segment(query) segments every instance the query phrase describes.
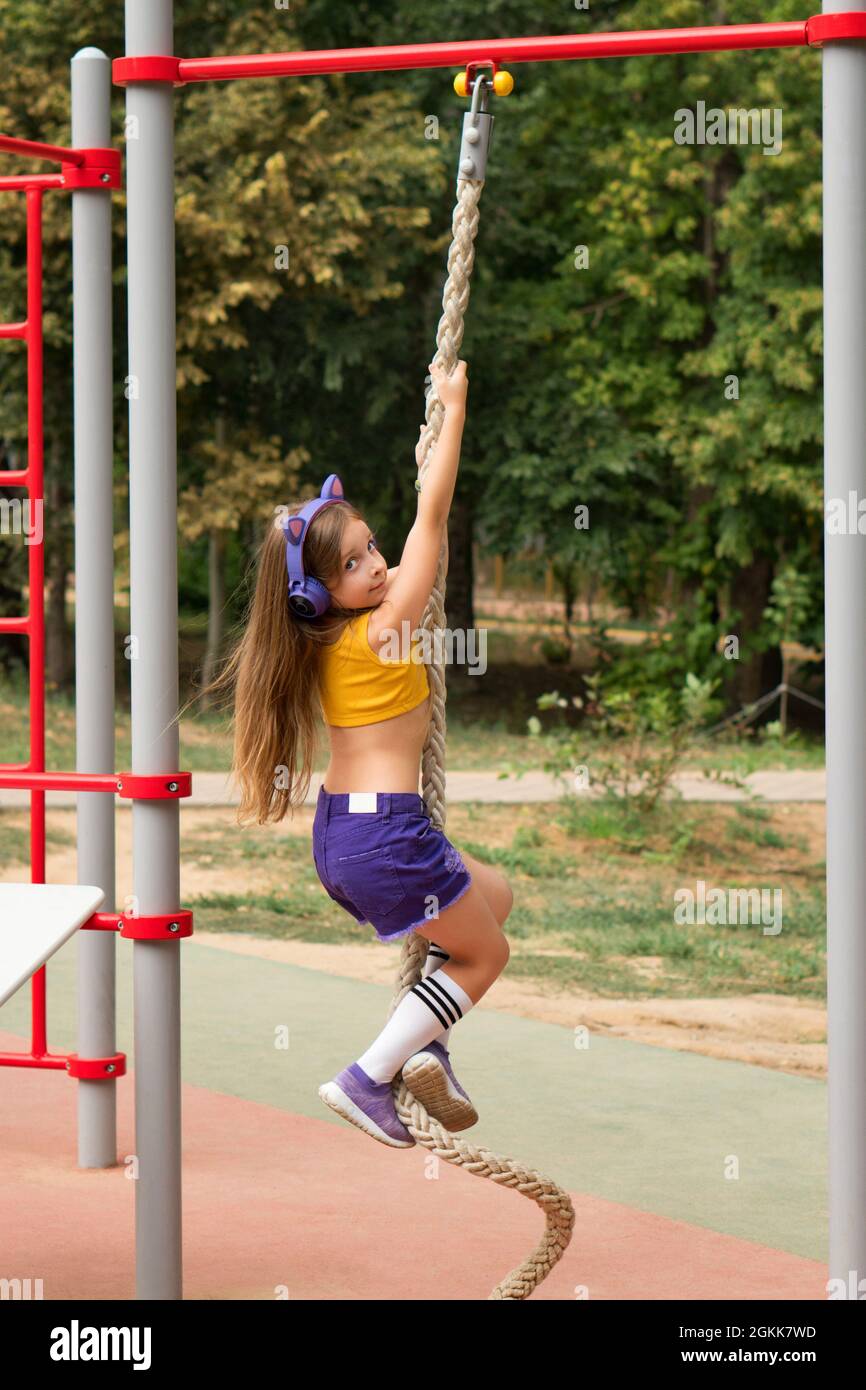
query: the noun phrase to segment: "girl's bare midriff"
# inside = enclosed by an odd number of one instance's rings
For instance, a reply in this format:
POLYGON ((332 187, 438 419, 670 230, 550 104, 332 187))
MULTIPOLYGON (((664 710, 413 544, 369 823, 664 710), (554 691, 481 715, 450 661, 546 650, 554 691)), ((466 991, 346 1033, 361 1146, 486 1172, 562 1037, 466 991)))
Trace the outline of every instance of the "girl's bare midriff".
POLYGON ((331 756, 323 777, 324 789, 331 794, 364 791, 419 792, 420 762, 428 725, 432 694, 416 708, 377 723, 353 727, 326 726, 330 738, 331 756))

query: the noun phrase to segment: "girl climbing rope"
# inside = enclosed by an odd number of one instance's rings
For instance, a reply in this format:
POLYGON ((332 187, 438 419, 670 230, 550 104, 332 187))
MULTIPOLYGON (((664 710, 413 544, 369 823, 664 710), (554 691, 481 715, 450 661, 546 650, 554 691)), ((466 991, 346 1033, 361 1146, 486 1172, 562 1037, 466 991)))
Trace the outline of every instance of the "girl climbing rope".
POLYGON ((421 754, 430 716, 430 685, 419 642, 405 640, 419 629, 435 581, 458 469, 468 387, 466 362, 460 361, 450 376, 434 361, 430 377, 445 414, 398 567, 388 570, 372 531, 333 473, 316 499, 274 520, 262 545, 248 624, 236 655, 235 765, 242 787, 240 817, 252 813, 261 824, 303 803, 309 787, 316 717, 320 705, 330 739, 330 758, 318 793, 311 850, 318 875, 329 896, 359 922, 371 924, 379 940, 395 941, 415 931, 429 942, 424 974, 402 999, 377 1038, 318 1092, 325 1104, 369 1135, 390 1147, 413 1147, 415 1140, 396 1114, 391 1084, 398 1073, 431 1116, 453 1132, 475 1124, 478 1114, 450 1066, 450 1030, 473 1008, 503 970, 510 951, 501 928, 513 900, 507 882, 497 870, 459 852, 429 817, 418 789, 421 754))
POLYGON ((430 942, 423 978, 409 990, 371 1046, 318 1092, 326 1104, 373 1137, 397 1148, 416 1143, 396 1114, 391 1086, 397 1071, 432 1116, 452 1131, 468 1128, 479 1117, 451 1068, 448 1044, 452 1027, 470 1011, 505 967, 509 949, 501 928, 511 902, 509 886, 498 872, 467 857, 470 867, 428 815, 418 789, 420 757, 429 720, 429 681, 417 647, 390 661, 386 649, 418 628, 432 592, 457 473, 467 391, 466 362, 459 362, 450 378, 437 363, 430 368, 445 419, 398 567, 389 572, 367 524, 343 502, 310 521, 307 562, 320 575, 324 551, 339 554, 339 565, 325 576, 333 610, 360 614, 339 622, 339 640, 322 649, 321 692, 332 752, 319 795, 313 831, 313 850, 317 871, 329 895, 360 921, 372 923, 380 940, 395 940, 415 930, 430 942))
POLYGON ((313 832, 313 858, 329 895, 383 939, 402 940, 396 987, 386 1026, 366 1051, 318 1091, 325 1103, 379 1141, 397 1148, 420 1143, 438 1158, 536 1202, 544 1218, 544 1232, 534 1249, 496 1285, 489 1299, 526 1299, 561 1258, 572 1235, 576 1213, 567 1192, 551 1178, 458 1133, 476 1123, 478 1114, 450 1066, 449 1033, 491 986, 507 962, 509 950, 502 928, 513 900, 503 875, 455 848, 445 837, 445 680, 439 644, 426 666, 408 637, 418 629, 434 635, 445 628, 444 594, 448 552, 447 522, 457 471, 467 395, 466 364, 459 360, 493 117, 486 111, 486 89, 510 91, 509 74, 496 73, 490 81, 454 79, 460 96, 472 89, 472 105, 464 120, 451 242, 426 413, 417 447, 419 504, 399 565, 389 571, 360 512, 345 499, 341 478, 330 474, 317 497, 269 527, 260 552, 255 594, 240 642, 221 674, 206 690, 235 685, 233 772, 241 784, 239 819, 278 820, 307 798, 317 744, 319 710, 327 723, 332 753, 318 797, 313 832), (422 796, 417 793, 420 751, 422 796))

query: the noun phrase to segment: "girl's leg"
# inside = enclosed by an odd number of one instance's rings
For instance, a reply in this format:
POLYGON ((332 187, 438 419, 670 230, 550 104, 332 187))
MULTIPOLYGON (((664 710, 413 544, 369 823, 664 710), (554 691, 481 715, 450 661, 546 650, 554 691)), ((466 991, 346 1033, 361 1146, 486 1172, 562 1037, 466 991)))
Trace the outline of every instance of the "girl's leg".
POLYGON ((471 874, 474 883, 478 885, 487 900, 500 927, 504 925, 513 905, 513 893, 507 879, 498 869, 491 865, 481 862, 461 848, 460 854, 471 874))
MULTIPOLYGON (((426 978, 436 970, 445 964, 450 958, 449 954, 442 949, 437 943, 431 940, 428 951, 422 971, 422 978, 426 978)), ((451 1029, 452 1024, 436 1037, 436 1041, 440 1042, 446 1049, 448 1048, 451 1029)))
MULTIPOLYGON (((513 893, 504 875, 492 866, 480 862, 465 851, 460 852, 472 875, 473 883, 479 886, 501 928, 509 914, 513 903, 513 893)), ((431 939, 427 957, 422 972, 423 979, 451 959, 450 954, 444 950, 441 943, 431 939)), ((451 1030, 451 1025, 442 1033, 435 1040, 448 1050, 451 1030)))
POLYGON ((450 957, 446 965, 435 968, 406 994, 374 1043, 357 1061, 356 1065, 377 1084, 388 1083, 407 1059, 460 1020, 483 996, 505 967, 509 954, 508 943, 484 894, 473 879, 468 891, 456 902, 416 930, 443 948, 450 957))

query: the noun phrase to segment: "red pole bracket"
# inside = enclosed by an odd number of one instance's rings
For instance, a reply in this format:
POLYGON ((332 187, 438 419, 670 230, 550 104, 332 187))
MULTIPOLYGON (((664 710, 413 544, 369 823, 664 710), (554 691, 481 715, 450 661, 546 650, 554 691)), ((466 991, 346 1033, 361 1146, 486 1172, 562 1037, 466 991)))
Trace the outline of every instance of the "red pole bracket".
POLYGON ((187 85, 179 77, 180 58, 166 55, 123 56, 112 61, 112 80, 114 85, 125 86, 130 82, 170 82, 176 87, 187 85))
POLYGON ((86 156, 83 162, 73 163, 61 162, 61 169, 64 189, 72 190, 87 188, 121 188, 121 151, 110 148, 85 148, 76 152, 86 156))
POLYGON ((102 147, 67 148, 0 134, 0 151, 61 164, 61 172, 58 183, 52 182, 57 176, 52 175, 20 176, 20 180, 5 178, 2 186, 9 189, 20 181, 23 188, 27 186, 28 177, 35 180, 35 186, 50 186, 70 190, 93 187, 100 188, 121 188, 121 155, 119 150, 102 147))
POLYGON ((119 1053, 103 1058, 80 1058, 77 1053, 67 1055, 66 1070, 70 1077, 76 1079, 99 1080, 114 1080, 118 1077, 126 1074, 126 1054, 119 1053))
POLYGON ((117 919, 120 923, 120 937, 137 940, 175 940, 191 936, 193 932, 193 915, 191 910, 178 910, 170 914, 154 915, 138 915, 120 914, 117 919))
POLYGON ((115 789, 119 796, 132 799, 175 799, 191 795, 191 772, 179 772, 167 774, 143 774, 121 773, 116 775, 115 789))
POLYGON ((142 915, 99 912, 95 913, 81 926, 80 930, 98 930, 119 932, 123 938, 149 940, 176 939, 192 936, 193 932, 193 915, 191 910, 179 910, 173 913, 158 915, 142 915))
POLYGON ((806 20, 806 38, 808 46, 819 47, 826 41, 845 40, 866 40, 866 11, 819 14, 806 20))

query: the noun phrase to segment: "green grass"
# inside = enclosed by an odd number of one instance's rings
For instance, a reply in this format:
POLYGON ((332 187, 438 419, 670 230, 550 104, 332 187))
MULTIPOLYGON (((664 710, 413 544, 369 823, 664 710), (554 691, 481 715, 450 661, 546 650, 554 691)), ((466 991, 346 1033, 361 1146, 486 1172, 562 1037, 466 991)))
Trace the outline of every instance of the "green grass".
MULTIPOLYGON (((13 825, 8 822, 8 818, 0 817, 0 863, 10 863, 29 864, 30 854, 30 831, 26 824, 13 825)), ((64 848, 76 843, 75 836, 53 826, 46 816, 46 829, 45 840, 47 850, 64 848)))
MULTIPOLYGON (((448 816, 448 835, 459 848, 502 870, 512 886, 516 900, 506 928, 512 947, 508 976, 558 990, 572 990, 610 998, 697 998, 761 992, 817 1000, 825 998, 825 932, 824 865, 816 847, 816 822, 787 817, 782 806, 663 804, 651 818, 636 816, 629 806, 568 799, 553 804, 454 804, 448 816), (710 888, 782 889, 783 927, 777 936, 764 935, 761 924, 679 924, 674 917, 676 891, 694 887, 699 878, 710 888)), ((323 890, 312 863, 309 835, 280 827, 237 827, 232 808, 188 809, 182 823, 183 864, 206 886, 212 867, 233 892, 184 892, 184 905, 193 909, 197 930, 319 943, 370 943, 371 929, 355 923, 323 890)), ((26 811, 0 812, 0 853, 5 863, 27 865, 29 853, 26 811)), ((49 848, 71 844, 72 836, 49 819, 49 848)))
POLYGON ((279 940, 300 940, 311 943, 368 942, 371 930, 357 925, 345 931, 335 929, 332 910, 335 906, 325 895, 315 875, 305 871, 300 881, 294 880, 291 896, 278 894, 242 895, 220 894, 197 896, 187 904, 194 909, 194 921, 200 929, 213 932, 246 933, 279 940))
MULTIPOLYGON (((816 886, 810 894, 784 890, 782 930, 778 937, 764 936, 760 925, 713 926, 672 924, 673 895, 663 895, 655 884, 630 885, 627 891, 615 891, 607 875, 591 871, 580 875, 579 883, 570 883, 566 872, 549 879, 544 886, 546 902, 543 910, 523 910, 507 927, 513 941, 530 943, 537 933, 557 935, 562 953, 550 956, 511 954, 510 975, 552 979, 559 988, 577 987, 605 997, 706 997, 757 992, 785 994, 818 999, 824 996, 824 896, 816 886), (629 966, 629 958, 661 957, 658 977, 651 980, 629 966)), ((739 887, 743 878, 727 883, 714 876, 710 881, 714 887, 739 887)), ((694 886, 694 878, 683 878, 683 886, 694 886)), ((749 886, 762 886, 748 878, 749 886)))
MULTIPOLYGON (((651 820, 640 822, 624 809, 565 802, 561 806, 529 805, 517 809, 506 806, 454 806, 449 817, 449 835, 460 848, 503 871, 514 889, 515 905, 506 927, 512 946, 508 975, 560 990, 571 989, 611 998, 690 998, 761 992, 818 1000, 825 996, 825 914, 823 865, 815 860, 806 837, 773 824, 773 809, 739 804, 709 811, 695 804, 661 809, 651 820), (782 889, 782 931, 765 936, 760 922, 733 925, 679 924, 674 920, 676 890, 694 887, 699 878, 710 888, 782 889), (495 840, 502 825, 511 827, 507 846, 494 847, 474 833, 485 822, 495 840)), ((327 943, 369 943, 371 929, 354 923, 324 892, 312 866, 308 835, 281 835, 277 841, 255 829, 219 828, 210 819, 206 828, 184 834, 184 859, 218 864, 224 873, 253 862, 263 887, 256 894, 202 894, 188 900, 200 929, 327 943)))

